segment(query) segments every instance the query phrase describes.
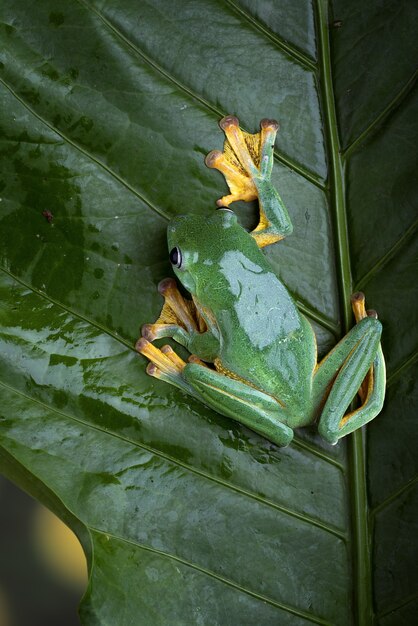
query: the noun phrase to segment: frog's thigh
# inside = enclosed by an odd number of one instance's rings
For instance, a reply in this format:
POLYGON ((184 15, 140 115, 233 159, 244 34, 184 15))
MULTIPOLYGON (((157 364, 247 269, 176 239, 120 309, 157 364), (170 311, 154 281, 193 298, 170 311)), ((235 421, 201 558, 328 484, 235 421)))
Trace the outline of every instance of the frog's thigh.
POLYGON ((320 365, 315 376, 313 392, 316 401, 320 393, 324 394, 327 386, 332 385, 320 417, 318 429, 322 437, 334 445, 340 438, 360 427, 375 417, 381 409, 383 404, 385 384, 385 369, 383 357, 380 346, 381 324, 375 318, 366 318, 360 321, 323 361, 320 365), (362 406, 351 413, 343 415, 358 391, 369 370, 373 366, 369 382, 367 395, 362 406))
POLYGON ((293 430, 283 423, 286 419, 286 412, 274 398, 240 381, 228 377, 215 371, 196 364, 187 364, 183 371, 183 376, 188 385, 195 389, 204 400, 206 404, 218 412, 240 422, 280 446, 287 446, 293 438, 293 430))
MULTIPOLYGON (((370 336, 377 337, 377 344, 379 340, 381 332, 381 324, 377 320, 367 317, 355 325, 323 359, 319 364, 314 374, 313 385, 313 399, 315 404, 321 404, 323 397, 329 386, 333 381, 340 369, 353 351, 357 350, 360 345, 364 345, 364 338, 370 336)), ((373 362, 374 354, 370 358, 370 364, 373 362)))

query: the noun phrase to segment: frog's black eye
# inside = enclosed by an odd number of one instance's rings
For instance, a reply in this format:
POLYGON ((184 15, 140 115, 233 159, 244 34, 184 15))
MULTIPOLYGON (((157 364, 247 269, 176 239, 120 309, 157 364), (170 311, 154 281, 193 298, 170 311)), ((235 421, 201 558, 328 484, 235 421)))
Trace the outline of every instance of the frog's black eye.
POLYGON ((182 260, 182 255, 180 249, 176 247, 171 250, 169 254, 170 262, 171 262, 173 266, 177 267, 179 269, 181 268, 182 260))

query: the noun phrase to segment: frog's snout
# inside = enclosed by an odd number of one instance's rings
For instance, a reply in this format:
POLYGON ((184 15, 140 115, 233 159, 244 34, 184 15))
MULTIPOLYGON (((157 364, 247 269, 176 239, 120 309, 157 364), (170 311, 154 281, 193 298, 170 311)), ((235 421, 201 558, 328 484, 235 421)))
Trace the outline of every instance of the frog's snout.
POLYGON ((169 232, 176 232, 177 229, 188 220, 189 216, 187 215, 179 215, 172 219, 169 224, 168 229, 169 232))

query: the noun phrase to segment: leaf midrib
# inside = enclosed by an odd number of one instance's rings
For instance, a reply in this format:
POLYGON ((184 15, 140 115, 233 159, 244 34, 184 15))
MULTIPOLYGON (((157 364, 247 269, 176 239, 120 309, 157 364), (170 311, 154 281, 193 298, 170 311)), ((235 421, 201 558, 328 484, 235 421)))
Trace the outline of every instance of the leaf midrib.
MULTIPOLYGON (((223 116, 223 112, 207 100, 181 82, 145 53, 117 27, 95 7, 91 5, 85 0, 77 0, 78 3, 94 14, 129 47, 156 70, 181 90, 213 112, 218 116, 223 116)), ((343 150, 338 146, 338 154, 341 162, 349 157, 379 125, 397 109, 412 90, 416 82, 418 71, 417 69, 388 105, 352 143, 343 150)), ((169 221, 170 216, 140 193, 126 181, 104 163, 70 139, 31 108, 4 80, 0 78, 6 88, 33 114, 53 131, 102 167, 155 212, 169 221)), ((296 48, 269 30, 253 16, 230 0, 226 0, 227 4, 246 19, 252 26, 267 36, 278 48, 287 52, 304 67, 316 74, 318 70, 318 66, 296 48)), ((418 222, 414 222, 395 244, 356 285, 356 289, 362 288, 402 247, 410 235, 414 233, 418 222)), ((327 187, 318 179, 311 179, 311 174, 308 170, 304 171, 300 165, 282 153, 275 153, 275 157, 291 169, 304 177, 324 191, 327 187)), ((332 332, 336 332, 336 327, 330 323, 328 319, 304 303, 299 302, 299 308, 314 320, 332 332)))
MULTIPOLYGON (((326 0, 317 0, 317 7, 321 46, 320 58, 323 63, 323 81, 321 81, 326 112, 325 120, 329 137, 328 149, 331 153, 330 164, 330 173, 334 183, 331 187, 332 205, 334 209, 336 230, 335 237, 339 260, 339 271, 340 291, 342 295, 345 331, 349 330, 351 317, 350 294, 353 290, 350 263, 348 230, 346 218, 345 175, 346 171, 345 164, 354 152, 379 129, 381 124, 389 118, 406 99, 416 82, 416 71, 392 100, 358 137, 343 151, 340 147, 331 72, 329 46, 329 35, 326 26, 327 4, 326 0)), ((368 626, 374 614, 372 589, 371 536, 370 526, 376 514, 390 504, 401 494, 416 484, 417 476, 389 496, 373 510, 369 511, 366 482, 366 451, 364 439, 365 433, 361 430, 357 430, 349 437, 350 487, 352 511, 352 539, 354 561, 353 566, 357 625, 368 626)), ((357 283, 356 289, 363 287, 385 267, 387 263, 395 257, 416 231, 417 221, 404 232, 402 236, 375 264, 357 283)), ((400 373, 413 364, 418 357, 418 352, 409 356, 387 380, 387 386, 393 383, 400 373)))
MULTIPOLYGON (((324 118, 327 151, 329 156, 330 180, 332 184, 330 188, 331 207, 334 213, 334 238, 338 261, 338 276, 342 305, 345 333, 349 330, 351 318, 350 296, 352 287, 352 277, 350 263, 345 188, 344 168, 341 155, 331 65, 328 4, 327 0, 316 0, 316 25, 319 57, 321 65, 321 75, 320 86, 325 113, 324 118)), ((349 443, 348 453, 350 473, 349 492, 351 499, 353 574, 353 585, 356 615, 358 626, 369 626, 369 619, 372 614, 371 567, 369 548, 368 506, 365 482, 365 456, 362 430, 357 430, 347 438, 349 443)))
MULTIPOLYGON (((129 345, 127 341, 126 344, 121 338, 121 337, 113 335, 111 332, 104 328, 102 328, 98 325, 94 323, 90 322, 92 321, 88 319, 83 317, 76 314, 74 315, 76 315, 87 322, 90 323, 94 326, 101 329, 104 332, 108 334, 118 341, 119 341, 131 349, 132 349, 132 346, 129 345)), ((128 184, 125 184, 125 181, 124 181, 121 179, 118 181, 125 185, 129 189, 139 198, 149 206, 152 208, 153 208, 148 201, 144 198, 142 198, 134 188, 130 188, 128 184)), ((361 138, 363 136, 361 136, 355 140, 352 145, 348 147, 346 152, 344 156, 348 156, 347 155, 353 148, 353 144, 357 144, 357 143, 361 138)), ((108 170, 110 174, 118 178, 116 174, 110 170, 108 170)), ((14 96, 16 96, 16 95, 5 83, 5 87, 9 89, 14 96)), ((50 126, 51 129, 58 134, 60 134, 54 127, 50 126)), ((45 298, 45 294, 41 292, 39 292, 39 296, 40 295, 45 298)), ((80 150, 80 147, 75 144, 72 144, 76 148, 80 150)), ((67 141, 71 144, 72 143, 72 142, 64 137, 62 138, 67 141)), ((77 0, 83 4, 87 4, 82 0, 77 0)), ((94 160, 95 160, 92 156, 87 153, 87 157, 88 156, 94 160)), ((103 532, 93 528, 91 529, 97 532, 103 532)), ((98 161, 96 161, 97 163, 103 167, 103 164, 98 161)), ((375 122, 374 121, 370 128, 375 126, 375 122)), ((22 101, 21 101, 24 106, 26 106, 26 108, 28 108, 24 102, 22 101)), ((93 426, 87 423, 87 426, 91 427, 95 427, 93 426)), ((27 285, 25 286, 27 286, 31 289, 35 291, 37 291, 27 285)), ((63 306, 56 302, 54 303, 57 304, 60 306, 63 306)), ((31 111, 34 115, 38 115, 32 111, 31 111)), ((367 135, 369 131, 367 128, 365 132, 367 131, 367 135)), ((344 293, 345 295, 347 292, 347 290, 345 290, 344 293)), ((320 0, 319 0, 318 5, 319 6, 319 3, 322 1, 320 0)), ((107 535, 110 533, 102 533, 107 535)), ((44 120, 40 120, 42 121, 47 124, 44 120)), ((49 410, 53 410, 49 407, 48 406, 49 410)), ((319 12, 321 12, 321 9, 319 8, 319 12)), ((395 252, 391 255, 393 256, 396 252, 395 252)), ((161 216, 165 217, 167 216, 163 215, 161 216)), ((398 374, 398 372, 395 372, 395 374, 398 374)), ((121 540, 125 541, 127 540, 123 539, 121 540)), ((176 462, 175 459, 172 461, 176 462)), ((30 398, 28 398, 32 400, 34 399, 30 398)), ((107 168, 104 165, 105 169, 107 168)), ((320 623, 324 623, 322 622, 317 622, 320 623)), ((6 269, 6 273, 8 273, 6 269)), ((131 442, 129 443, 133 443, 135 442, 131 442)), ((381 258, 380 262, 382 260, 381 258)), ((22 284, 24 284, 23 281, 22 284)), ((73 313, 70 311, 69 311, 69 312, 73 313)), ((354 148, 356 147, 355 145, 354 148)))

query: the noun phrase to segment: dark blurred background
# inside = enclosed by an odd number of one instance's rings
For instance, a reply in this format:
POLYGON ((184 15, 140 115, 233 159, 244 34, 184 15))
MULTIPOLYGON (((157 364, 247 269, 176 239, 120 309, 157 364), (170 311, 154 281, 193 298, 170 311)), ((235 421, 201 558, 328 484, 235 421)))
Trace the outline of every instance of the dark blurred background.
POLYGON ((0 626, 80 626, 77 608, 87 584, 87 574, 85 558, 80 545, 74 534, 55 516, 29 496, 0 475, 0 626))

